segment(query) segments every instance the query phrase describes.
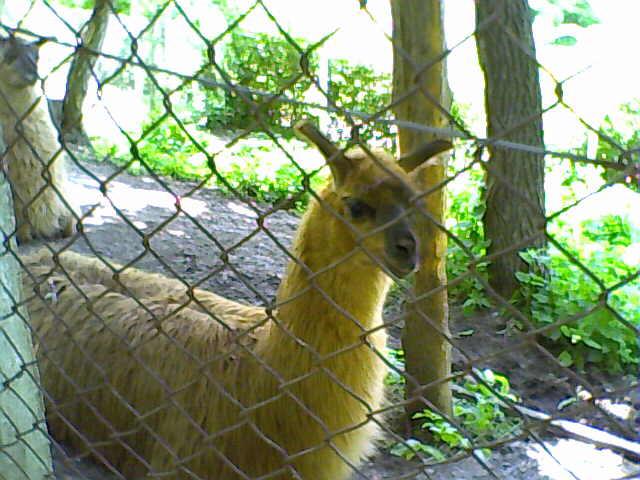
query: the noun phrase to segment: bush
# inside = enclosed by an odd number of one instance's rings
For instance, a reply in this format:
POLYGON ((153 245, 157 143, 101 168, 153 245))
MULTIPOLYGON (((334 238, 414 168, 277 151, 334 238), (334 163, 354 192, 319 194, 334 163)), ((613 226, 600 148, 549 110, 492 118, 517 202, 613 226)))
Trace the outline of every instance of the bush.
POLYGON ((618 315, 635 326, 640 326, 640 290, 637 279, 632 280, 637 268, 626 263, 623 259, 626 247, 631 246, 631 230, 627 221, 620 216, 608 215, 598 221, 588 220, 581 225, 581 239, 578 245, 573 244, 568 237, 574 233, 569 225, 559 225, 558 230, 565 230, 561 243, 607 288, 617 286, 607 297, 607 306, 598 306, 605 293, 595 280, 585 273, 580 267, 569 260, 565 254, 552 247, 547 252, 532 250, 523 253, 522 258, 532 267, 530 272, 516 274, 522 285, 519 301, 523 303, 537 326, 545 326, 593 310, 587 315, 544 333, 543 337, 550 349, 556 353, 561 364, 582 370, 590 364, 599 366, 613 373, 617 373, 637 367, 640 362, 640 349, 636 332, 619 320, 618 315))
MULTIPOLYGON (((483 199, 484 185, 484 172, 480 166, 475 166, 467 174, 462 175, 463 188, 456 191, 452 188, 448 190, 448 199, 447 226, 449 230, 466 248, 476 259, 485 256, 488 243, 484 238, 484 231, 482 221, 485 208, 483 199)), ((469 313, 478 308, 485 308, 490 307, 491 303, 477 275, 471 275, 450 287, 448 291, 452 300, 463 305, 465 312, 469 313)), ((447 279, 451 282, 469 271, 469 264, 472 258, 463 247, 453 240, 449 238, 447 254, 447 279)), ((487 262, 480 262, 476 267, 477 274, 482 278, 487 279, 487 262)), ((452 175, 463 167, 453 158, 450 167, 452 175)))
MULTIPOLYGON (((250 140, 250 146, 238 143, 215 158, 218 171, 226 182, 214 176, 210 182, 216 185, 225 193, 235 192, 258 201, 272 204, 285 203, 284 208, 303 209, 309 202, 311 195, 305 185, 317 192, 326 182, 326 173, 306 164, 304 174, 283 155, 272 147, 269 139, 256 136, 250 140)), ((135 152, 119 150, 116 146, 104 142, 99 139, 92 139, 97 158, 105 158, 118 165, 126 166, 128 171, 134 175, 152 173, 184 180, 203 180, 211 175, 207 157, 192 141, 184 130, 171 118, 167 117, 135 144, 135 152)), ((211 136, 199 130, 193 125, 186 125, 190 133, 206 150, 211 136)), ((150 126, 145 124, 143 131, 149 130, 150 126)))
MULTIPOLYGON (((234 84, 249 89, 275 95, 286 93, 294 103, 275 100, 268 103, 269 97, 256 94, 244 93, 252 104, 248 104, 242 96, 231 90, 218 88, 206 88, 206 96, 207 128, 213 131, 230 131, 243 130, 253 126, 258 130, 263 130, 256 122, 256 116, 252 107, 256 107, 269 130, 287 138, 293 135, 291 128, 298 120, 307 115, 307 107, 298 103, 304 101, 304 94, 312 84, 311 79, 303 74, 301 66, 301 54, 287 39, 262 33, 247 35, 234 30, 224 46, 224 54, 221 65, 227 79, 234 84)), ((211 66, 210 74, 220 82, 225 82, 225 78, 211 66)), ((311 54, 309 68, 313 71, 317 65, 316 57, 311 54)), ((306 49, 307 42, 296 38, 296 43, 306 49)))
MULTIPOLYGON (((427 445, 416 439, 412 439, 393 445, 390 452, 394 455, 409 459, 413 458, 419 451, 437 461, 441 461, 461 450, 472 450, 476 444, 487 443, 511 438, 520 431, 521 419, 506 412, 503 406, 505 401, 518 402, 518 397, 511 392, 509 381, 506 377, 487 369, 474 372, 478 378, 467 378, 461 383, 458 395, 454 398, 453 416, 460 428, 455 426, 438 413, 426 409, 416 414, 414 418, 422 420, 420 428, 431 433, 437 445, 427 445)), ((489 452, 485 450, 475 450, 479 454, 488 456, 489 452)))
MULTIPOLYGON (((619 145, 626 150, 636 149, 635 153, 623 159, 624 163, 640 162, 640 154, 637 150, 640 146, 640 99, 621 105, 616 115, 606 115, 600 130, 619 145)), ((598 140, 597 158, 612 162, 620 162, 622 152, 603 137, 598 140)), ((628 177, 617 181, 640 193, 640 177, 637 172, 635 177, 628 177)), ((604 168, 602 174, 603 179, 610 183, 620 175, 619 171, 604 168)))
MULTIPOLYGON (((135 147, 126 152, 121 151, 115 146, 98 139, 92 139, 92 144, 98 158, 106 158, 117 165, 126 166, 129 172, 135 174, 144 174, 150 171, 160 175, 187 180, 197 180, 205 177, 210 171, 206 163, 206 158, 194 144, 181 127, 171 117, 166 117, 136 143, 135 147)), ((149 130, 149 124, 142 127, 143 132, 149 130)))
MULTIPOLYGON (((258 108, 268 129, 277 134, 288 138, 292 136, 291 126, 304 117, 313 117, 313 109, 303 104, 305 95, 314 83, 304 74, 300 64, 301 55, 297 48, 285 38, 260 33, 249 35, 235 31, 231 33, 229 39, 223 48, 224 55, 221 64, 224 76, 211 67, 209 74, 219 82, 225 82, 225 77, 235 85, 251 90, 273 94, 286 93, 292 102, 274 101, 267 104, 268 96, 246 93, 251 105, 239 94, 229 89, 206 88, 207 128, 212 131, 238 131, 256 125, 256 116, 251 106, 258 108)), ((391 103, 391 74, 379 73, 364 65, 354 65, 343 59, 329 61, 329 82, 327 92, 329 102, 348 112, 356 112, 367 115, 375 115, 391 103)), ((359 133, 364 142, 375 140, 392 150, 396 150, 395 127, 374 120, 362 127, 359 133)), ((309 70, 315 72, 318 66, 317 55, 309 55, 309 70)), ((343 139, 347 121, 340 125, 336 122, 335 127, 343 139)), ((301 48, 306 49, 308 45, 303 39, 294 40, 301 48)), ((383 112, 380 118, 391 119, 391 112, 383 112)))
MULTIPOLYGON (((222 173, 233 188, 241 194, 265 203, 277 204, 286 203, 285 208, 294 208, 300 211, 306 207, 311 197, 311 193, 304 187, 307 182, 304 174, 294 165, 286 161, 278 165, 261 168, 262 160, 254 150, 243 148, 237 153, 245 159, 242 163, 231 164, 230 168, 222 173)), ((312 190, 317 191, 326 183, 326 174, 311 171, 308 175, 308 185, 312 190)), ((227 189, 223 184, 219 183, 220 188, 227 189)))
MULTIPOLYGON (((392 81, 390 73, 377 73, 370 67, 363 65, 353 65, 345 60, 330 60, 329 67, 329 77, 328 96, 330 101, 346 111, 362 113, 368 115, 374 115, 386 108, 391 102, 392 81)), ((395 153, 396 149, 396 127, 392 125, 374 121, 370 123, 365 123, 359 132, 360 138, 365 142, 376 141, 395 153)), ((383 119, 391 119, 391 112, 387 110, 379 116, 383 119)))

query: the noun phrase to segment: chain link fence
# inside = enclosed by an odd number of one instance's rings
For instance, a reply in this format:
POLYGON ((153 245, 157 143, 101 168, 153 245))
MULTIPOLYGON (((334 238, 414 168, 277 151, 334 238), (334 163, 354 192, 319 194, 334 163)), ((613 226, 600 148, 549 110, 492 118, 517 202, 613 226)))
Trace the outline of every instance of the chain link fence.
MULTIPOLYGON (((173 0, 144 3, 98 0, 83 12, 72 3, 35 0, 1 10, 0 112, 3 116, 3 174, 11 185, 17 223, 2 217, 1 315, 0 478, 114 479, 153 478, 207 479, 472 478, 632 479, 640 477, 638 432, 639 264, 619 256, 638 240, 610 215, 615 228, 587 231, 591 252, 581 252, 570 219, 575 212, 593 209, 601 193, 625 186, 637 202, 639 146, 583 119, 565 97, 566 82, 539 63, 526 33, 510 28, 514 3, 496 2, 465 39, 425 60, 417 60, 398 30, 389 31, 375 4, 343 4, 376 30, 396 63, 394 78, 329 57, 323 49, 345 31, 324 30, 311 41, 295 37, 267 0, 246 7, 173 0), (487 84, 488 135, 476 133, 442 81, 445 61, 476 38, 487 84), (552 86, 556 98, 534 108, 530 98, 510 98, 500 107, 499 65, 491 39, 524 65, 524 77, 552 86), (598 144, 563 152, 543 147, 541 121, 561 109, 598 144), (561 169, 582 185, 550 212, 544 210, 544 166, 549 177, 561 169), (72 116, 71 80, 89 90, 83 116, 72 116), (173 67, 164 60, 172 47, 197 52, 196 59, 173 67), (494 269, 504 258, 514 280, 510 291, 494 269), (63 107, 45 97, 55 88, 66 94, 63 107), (270 33, 250 34, 256 15, 270 33), (82 64, 86 76, 66 74, 68 67, 82 64), (445 242, 449 241, 447 279, 443 280, 445 242), (410 109, 429 108, 433 123, 410 109), (481 224, 493 212, 507 222, 481 224), (412 71, 403 86, 398 63, 412 71), (212 10, 225 21, 207 25, 212 10), (508 229, 515 217, 528 228, 508 229), (452 192, 444 212, 444 190, 452 192)), ((441 18, 428 28, 443 29, 441 18)), ((595 213, 581 223, 593 225, 595 213)))

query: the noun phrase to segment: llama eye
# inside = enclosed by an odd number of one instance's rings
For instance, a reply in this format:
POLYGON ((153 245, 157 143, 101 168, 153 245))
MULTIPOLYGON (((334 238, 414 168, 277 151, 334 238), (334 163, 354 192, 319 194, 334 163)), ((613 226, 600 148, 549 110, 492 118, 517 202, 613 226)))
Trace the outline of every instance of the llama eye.
POLYGON ((350 216, 354 219, 361 219, 367 216, 372 217, 375 213, 375 209, 366 203, 357 199, 347 198, 345 201, 349 209, 350 216))

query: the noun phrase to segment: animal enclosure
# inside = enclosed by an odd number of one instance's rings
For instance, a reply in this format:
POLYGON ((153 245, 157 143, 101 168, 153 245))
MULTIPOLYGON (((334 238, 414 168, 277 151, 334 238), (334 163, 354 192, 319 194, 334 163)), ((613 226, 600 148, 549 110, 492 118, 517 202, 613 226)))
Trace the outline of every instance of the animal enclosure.
POLYGON ((410 0, 343 2, 227 1, 0 1, 1 186, 2 244, 0 259, 0 480, 224 479, 631 479, 640 476, 639 387, 640 313, 640 99, 624 97, 620 109, 584 110, 593 87, 579 55, 587 34, 601 22, 597 8, 540 3, 534 16, 527 1, 478 0, 457 11, 448 0, 410 0))

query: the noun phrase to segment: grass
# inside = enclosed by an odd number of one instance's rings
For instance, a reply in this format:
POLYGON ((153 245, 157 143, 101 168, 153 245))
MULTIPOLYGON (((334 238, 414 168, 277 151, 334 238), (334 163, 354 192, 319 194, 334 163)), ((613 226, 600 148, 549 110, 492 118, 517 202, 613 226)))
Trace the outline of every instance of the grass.
POLYGON ((120 166, 125 166, 128 172, 139 175, 151 172, 176 179, 194 181, 210 178, 209 185, 217 187, 229 195, 235 190, 238 194, 261 202, 275 204, 284 203, 299 210, 303 210, 311 197, 307 185, 314 191, 321 189, 327 178, 320 155, 300 141, 294 140, 279 142, 296 160, 297 165, 265 135, 245 139, 228 148, 218 139, 196 128, 188 128, 189 133, 212 157, 211 162, 205 154, 173 120, 167 119, 132 146, 117 146, 98 139, 92 139, 97 158, 106 159, 120 166), (224 179, 223 181, 211 174, 213 165, 224 179))

